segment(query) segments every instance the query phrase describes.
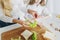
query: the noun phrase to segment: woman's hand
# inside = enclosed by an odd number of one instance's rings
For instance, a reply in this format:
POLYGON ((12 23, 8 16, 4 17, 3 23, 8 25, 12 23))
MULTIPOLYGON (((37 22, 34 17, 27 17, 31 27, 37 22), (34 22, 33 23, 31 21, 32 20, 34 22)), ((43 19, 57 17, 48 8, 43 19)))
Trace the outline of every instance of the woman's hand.
POLYGON ((13 23, 17 23, 23 25, 24 21, 15 19, 13 19, 13 23))
POLYGON ((29 23, 21 20, 13 19, 13 23, 17 23, 25 27, 29 27, 29 23))

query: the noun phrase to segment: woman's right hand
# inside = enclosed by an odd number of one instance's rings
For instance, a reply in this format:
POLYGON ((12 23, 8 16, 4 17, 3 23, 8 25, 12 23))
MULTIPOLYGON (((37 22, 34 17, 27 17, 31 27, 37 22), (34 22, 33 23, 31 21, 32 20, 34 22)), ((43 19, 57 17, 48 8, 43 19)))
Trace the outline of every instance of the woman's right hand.
POLYGON ((29 26, 27 22, 21 20, 13 19, 13 23, 17 23, 25 27, 29 27, 29 26))

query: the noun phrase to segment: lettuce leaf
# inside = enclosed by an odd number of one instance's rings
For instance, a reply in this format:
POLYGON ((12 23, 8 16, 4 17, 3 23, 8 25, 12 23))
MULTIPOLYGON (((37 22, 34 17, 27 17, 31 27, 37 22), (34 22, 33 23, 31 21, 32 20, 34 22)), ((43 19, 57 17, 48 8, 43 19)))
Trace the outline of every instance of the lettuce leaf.
POLYGON ((32 40, 37 40, 37 34, 34 30, 32 37, 32 40))

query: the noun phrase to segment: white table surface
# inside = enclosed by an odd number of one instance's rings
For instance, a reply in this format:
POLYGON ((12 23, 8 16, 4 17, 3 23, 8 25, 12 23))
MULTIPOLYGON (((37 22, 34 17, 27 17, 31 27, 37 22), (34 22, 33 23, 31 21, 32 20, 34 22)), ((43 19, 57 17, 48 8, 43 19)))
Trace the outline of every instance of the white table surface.
POLYGON ((52 32, 53 32, 56 37, 56 40, 60 40, 60 32, 55 30, 55 28, 56 28, 60 29, 60 19, 55 17, 57 16, 55 15, 50 16, 52 17, 46 18, 38 19, 38 23, 40 21, 44 26, 52 32), (51 22, 53 25, 54 26, 50 26, 51 22))

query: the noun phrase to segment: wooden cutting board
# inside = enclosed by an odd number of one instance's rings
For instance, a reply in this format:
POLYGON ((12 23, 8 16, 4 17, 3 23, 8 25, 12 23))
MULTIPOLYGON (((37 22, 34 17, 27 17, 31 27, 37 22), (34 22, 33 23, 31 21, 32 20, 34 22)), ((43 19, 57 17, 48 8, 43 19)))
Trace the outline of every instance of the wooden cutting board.
POLYGON ((38 39, 36 40, 48 40, 44 38, 41 34, 45 32, 46 31, 42 29, 42 31, 40 27, 33 28, 33 29, 29 27, 21 27, 13 30, 12 30, 2 33, 2 40, 11 40, 11 38, 16 38, 20 36, 21 36, 22 40, 26 40, 20 35, 25 29, 26 31, 26 29, 30 31, 35 30, 33 31, 39 32, 38 36, 38 39), (39 30, 40 30, 41 31, 39 31, 39 30))

